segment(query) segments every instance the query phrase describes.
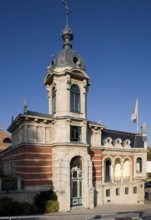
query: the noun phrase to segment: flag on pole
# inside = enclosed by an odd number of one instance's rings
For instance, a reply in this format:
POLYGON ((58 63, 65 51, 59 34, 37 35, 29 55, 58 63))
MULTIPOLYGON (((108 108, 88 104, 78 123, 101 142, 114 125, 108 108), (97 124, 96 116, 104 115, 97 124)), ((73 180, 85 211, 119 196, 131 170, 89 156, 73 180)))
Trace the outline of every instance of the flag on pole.
POLYGON ((138 120, 138 99, 137 97, 136 103, 135 103, 131 117, 131 119, 135 124, 138 120))

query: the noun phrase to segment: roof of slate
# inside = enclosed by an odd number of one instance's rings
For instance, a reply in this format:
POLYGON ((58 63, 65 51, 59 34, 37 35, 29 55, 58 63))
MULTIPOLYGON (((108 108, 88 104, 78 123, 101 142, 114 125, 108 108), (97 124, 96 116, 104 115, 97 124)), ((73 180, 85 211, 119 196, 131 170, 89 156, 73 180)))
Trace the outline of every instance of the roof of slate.
POLYGON ((118 138, 119 138, 123 141, 127 139, 129 139, 131 142, 131 147, 134 148, 143 148, 144 146, 144 144, 142 134, 138 134, 125 132, 113 130, 105 129, 103 129, 102 132, 102 143, 103 145, 103 140, 107 138, 107 137, 111 137, 113 141, 114 140, 118 138))
POLYGON ((36 116, 48 118, 52 118, 52 115, 44 113, 41 113, 32 111, 28 111, 25 113, 23 114, 26 115, 36 116))

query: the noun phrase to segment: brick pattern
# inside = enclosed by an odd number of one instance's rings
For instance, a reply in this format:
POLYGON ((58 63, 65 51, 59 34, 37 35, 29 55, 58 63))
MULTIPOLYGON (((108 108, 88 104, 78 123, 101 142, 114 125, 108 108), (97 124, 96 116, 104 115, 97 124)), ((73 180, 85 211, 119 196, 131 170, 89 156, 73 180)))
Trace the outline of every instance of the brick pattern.
POLYGON ((92 158, 93 172, 93 176, 92 180, 93 178, 93 183, 101 182, 102 180, 102 155, 101 150, 90 150, 91 160, 92 158))
POLYGON ((50 147, 38 146, 23 146, 21 147, 8 152, 4 153, 4 161, 12 161, 12 170, 13 174, 19 177, 21 177, 22 181, 22 185, 23 187, 36 186, 36 187, 41 186, 48 186, 52 185, 52 150, 50 147))

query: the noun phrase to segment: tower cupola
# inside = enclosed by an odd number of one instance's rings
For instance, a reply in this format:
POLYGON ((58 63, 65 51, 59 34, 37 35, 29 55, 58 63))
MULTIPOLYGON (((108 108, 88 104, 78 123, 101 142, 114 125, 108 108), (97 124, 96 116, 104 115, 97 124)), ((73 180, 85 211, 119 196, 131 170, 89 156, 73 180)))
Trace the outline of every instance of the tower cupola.
POLYGON ((57 57, 53 56, 51 61, 51 65, 49 66, 49 70, 52 71, 54 71, 56 67, 63 67, 76 68, 80 70, 86 70, 85 64, 82 57, 78 54, 77 53, 77 52, 72 49, 72 46, 71 41, 74 39, 72 31, 68 24, 68 19, 70 12, 69 8, 68 3, 67 1, 64 1, 65 6, 66 10, 66 24, 64 29, 61 34, 63 41, 63 50, 62 50, 59 52, 57 57))

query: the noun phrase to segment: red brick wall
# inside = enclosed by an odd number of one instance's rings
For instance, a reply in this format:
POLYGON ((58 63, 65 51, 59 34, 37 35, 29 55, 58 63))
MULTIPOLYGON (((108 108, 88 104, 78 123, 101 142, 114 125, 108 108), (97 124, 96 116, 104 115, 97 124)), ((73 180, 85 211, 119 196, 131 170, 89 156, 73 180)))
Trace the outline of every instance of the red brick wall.
POLYGON ((98 182, 102 181, 102 155, 101 150, 90 150, 91 160, 92 158, 93 172, 93 182, 96 183, 94 182, 98 182))
POLYGON ((15 176, 21 177, 22 181, 22 187, 31 186, 48 186, 52 185, 52 151, 51 147, 39 146, 22 146, 22 147, 12 150, 4 154, 4 160, 7 161, 11 161, 10 160, 14 162, 14 168, 13 168, 15 176))

